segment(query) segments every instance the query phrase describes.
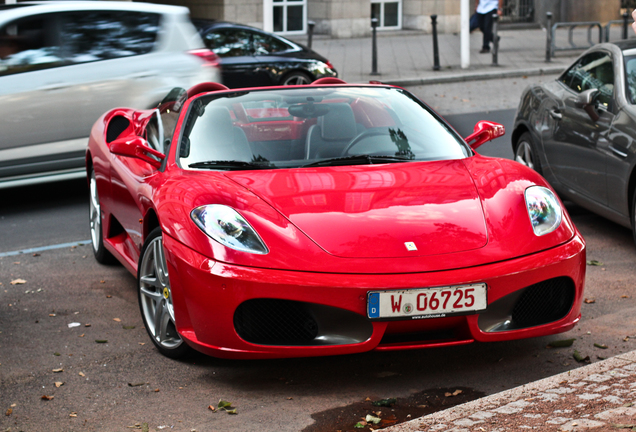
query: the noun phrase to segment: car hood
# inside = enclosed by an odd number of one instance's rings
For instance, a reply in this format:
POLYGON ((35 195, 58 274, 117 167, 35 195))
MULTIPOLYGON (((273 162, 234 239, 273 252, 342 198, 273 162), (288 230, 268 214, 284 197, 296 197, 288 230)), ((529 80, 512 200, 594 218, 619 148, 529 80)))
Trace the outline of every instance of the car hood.
POLYGON ((482 248, 489 242, 484 214, 478 193, 470 174, 460 159, 444 161, 399 163, 391 164, 242 172, 229 172, 224 174, 269 203, 325 251, 334 256, 348 258, 394 258, 426 256, 468 251, 482 248))

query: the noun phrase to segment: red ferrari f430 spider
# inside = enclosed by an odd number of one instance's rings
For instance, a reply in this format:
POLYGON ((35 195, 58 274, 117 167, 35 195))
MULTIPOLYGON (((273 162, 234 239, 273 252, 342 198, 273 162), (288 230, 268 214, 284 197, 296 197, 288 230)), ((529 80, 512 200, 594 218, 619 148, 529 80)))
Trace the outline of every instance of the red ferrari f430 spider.
POLYGON ((579 321, 585 273, 585 243, 554 191, 538 173, 514 161, 484 157, 474 151, 481 144, 504 134, 503 126, 482 120, 464 140, 439 115, 404 89, 381 84, 351 85, 332 77, 307 85, 229 90, 220 84, 204 83, 187 90, 175 88, 155 110, 114 109, 103 115, 93 126, 86 156, 90 193, 90 216, 93 250, 99 263, 117 259, 137 278, 140 312, 151 339, 160 352, 175 359, 193 349, 221 358, 272 358, 344 354, 376 350, 398 350, 535 337, 567 331, 579 321))

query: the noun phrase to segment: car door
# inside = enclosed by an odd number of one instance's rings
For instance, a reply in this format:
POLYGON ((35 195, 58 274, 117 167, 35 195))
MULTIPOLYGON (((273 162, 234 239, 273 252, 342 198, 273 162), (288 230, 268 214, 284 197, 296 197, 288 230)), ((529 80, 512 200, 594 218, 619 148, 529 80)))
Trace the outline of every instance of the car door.
POLYGON ((76 137, 67 131, 73 120, 73 107, 62 103, 69 97, 70 85, 64 72, 66 65, 62 55, 57 30, 58 14, 42 14, 18 19, 0 26, 0 176, 28 174, 40 170, 54 160, 73 158, 77 152, 85 150, 85 141, 80 147, 66 141, 76 137))
POLYGON ((263 81, 267 81, 265 85, 277 85, 284 74, 291 69, 295 70, 304 66, 302 60, 292 57, 286 57, 284 54, 292 51, 296 48, 281 40, 270 35, 254 32, 253 39, 254 54, 259 62, 263 81))
POLYGON ((556 121, 554 132, 543 144, 549 165, 557 180, 568 188, 583 196, 600 204, 607 205, 606 154, 608 145, 607 134, 616 114, 616 106, 614 96, 614 79, 612 55, 608 52, 600 50, 584 56, 559 79, 565 89, 560 95, 559 105, 549 113, 556 121))
POLYGON ((92 125, 104 112, 118 106, 130 106, 140 109, 146 109, 150 106, 136 106, 140 93, 152 91, 146 82, 159 74, 156 55, 151 53, 156 42, 159 29, 160 14, 152 13, 87 10, 64 13, 60 24, 63 51, 69 65, 66 69, 67 77, 74 84, 73 100, 67 102, 76 106, 75 121, 68 132, 78 136, 88 136, 92 125))
POLYGON ((253 55, 252 38, 252 32, 242 29, 225 28, 221 29, 213 29, 204 34, 203 37, 206 47, 212 51, 221 58, 221 71, 223 84, 231 88, 235 88, 264 85, 262 81, 262 77, 258 77, 258 59, 253 55))

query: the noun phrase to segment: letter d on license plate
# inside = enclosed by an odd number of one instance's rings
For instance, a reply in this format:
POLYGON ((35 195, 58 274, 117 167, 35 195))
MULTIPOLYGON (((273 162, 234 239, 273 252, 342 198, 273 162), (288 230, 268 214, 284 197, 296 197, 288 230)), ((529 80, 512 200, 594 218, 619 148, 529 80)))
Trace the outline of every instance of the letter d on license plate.
POLYGON ((367 314, 370 319, 430 318, 461 314, 472 314, 487 309, 487 284, 471 284, 469 285, 401 290, 377 291, 368 292, 367 314))

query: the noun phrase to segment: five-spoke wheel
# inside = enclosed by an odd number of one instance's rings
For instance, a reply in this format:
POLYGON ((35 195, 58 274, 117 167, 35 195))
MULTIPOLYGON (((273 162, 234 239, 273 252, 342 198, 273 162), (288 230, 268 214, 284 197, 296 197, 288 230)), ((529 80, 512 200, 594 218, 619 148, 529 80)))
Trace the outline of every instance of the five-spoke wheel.
POLYGON ((104 247, 102 232, 101 215, 101 208, 96 179, 94 170, 91 168, 89 184, 90 193, 89 206, 89 214, 90 230, 92 246, 95 257, 99 263, 106 264, 114 262, 114 258, 110 252, 104 247))
POLYGON ((138 289, 140 309, 145 326, 154 344, 162 354, 172 358, 179 358, 187 354, 189 348, 180 336, 176 330, 175 317, 167 265, 164 252, 162 238, 162 232, 160 228, 156 228, 149 235, 143 247, 138 270, 138 289))
POLYGON ((515 153, 515 160, 520 163, 536 171, 541 174, 542 173, 540 161, 534 145, 531 136, 528 132, 524 132, 519 138, 515 153))

